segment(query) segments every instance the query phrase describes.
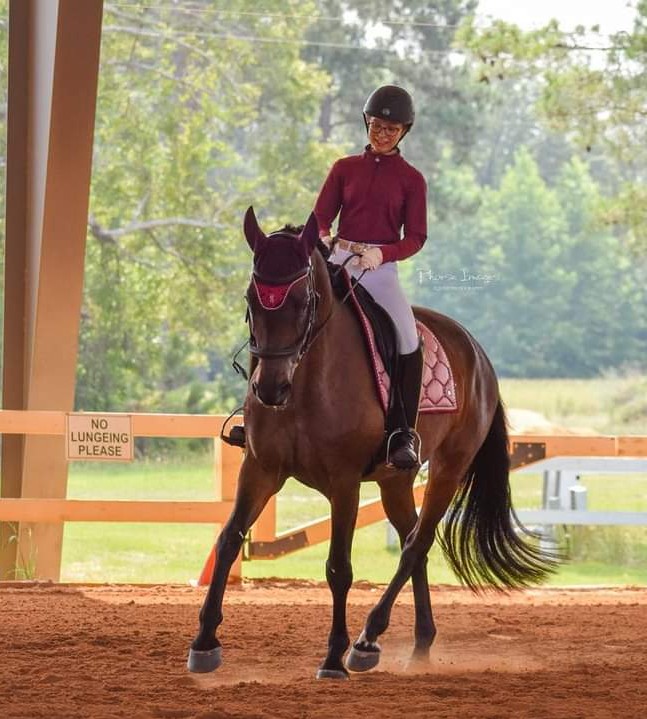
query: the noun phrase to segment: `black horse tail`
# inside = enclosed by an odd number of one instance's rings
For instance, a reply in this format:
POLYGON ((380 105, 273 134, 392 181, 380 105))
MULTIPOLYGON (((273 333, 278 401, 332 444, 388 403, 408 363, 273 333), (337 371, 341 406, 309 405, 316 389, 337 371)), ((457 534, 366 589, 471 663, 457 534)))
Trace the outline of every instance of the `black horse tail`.
POLYGON ((450 565, 458 578, 474 591, 488 587, 497 589, 518 588, 542 582, 556 569, 558 561, 557 553, 543 553, 538 546, 537 536, 523 527, 512 508, 509 475, 510 466, 508 433, 504 408, 499 400, 487 437, 476 454, 464 481, 446 515, 443 528, 439 530, 439 541, 450 565))

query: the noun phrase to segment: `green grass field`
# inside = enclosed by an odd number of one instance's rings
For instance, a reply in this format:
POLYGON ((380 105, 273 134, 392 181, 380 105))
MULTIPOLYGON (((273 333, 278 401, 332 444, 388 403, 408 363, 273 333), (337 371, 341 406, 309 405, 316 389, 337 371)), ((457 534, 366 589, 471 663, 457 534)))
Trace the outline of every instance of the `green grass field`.
POLYGON ((647 377, 630 373, 621 376, 613 375, 591 379, 504 379, 500 381, 501 394, 507 407, 529 409, 539 413, 555 424, 563 427, 585 429, 601 434, 647 434, 647 408, 645 398, 647 377), (638 409, 637 403, 642 403, 638 409))
MULTIPOLYGON (((118 582, 185 582, 197 577, 214 540, 216 528, 204 525, 153 524, 70 523, 65 528, 62 577, 63 581, 118 582)), ((72 498, 125 499, 207 499, 213 496, 212 459, 205 455, 182 460, 139 461, 129 465, 92 463, 71 465, 68 495, 72 498)), ((620 423, 616 408, 611 412, 609 404, 625 380, 609 378, 594 380, 505 380, 501 383, 504 399, 509 407, 524 407, 541 413, 556 424, 591 428, 599 433, 647 433, 641 422, 620 423)), ((577 527, 560 531, 572 557, 551 580, 553 584, 647 584, 647 527, 577 527)), ((647 511, 647 478, 643 475, 584 476, 590 509, 647 511)), ((386 524, 379 523, 356 532, 353 555, 355 580, 388 582, 397 564, 398 552, 386 548, 386 524)), ((321 544, 278 560, 246 562, 243 569, 247 577, 293 577, 323 579, 328 544, 321 544)), ((328 503, 323 497, 291 480, 278 497, 278 530, 283 531, 328 514, 328 503)), ((541 501, 541 479, 539 475, 512 475, 515 508, 539 508, 541 501)), ((431 583, 457 583, 439 551, 433 548, 428 571, 431 583)), ((378 497, 376 486, 367 483, 362 490, 362 499, 378 497)))
MULTIPOLYGON (((75 523, 66 525, 63 558, 63 581, 152 582, 186 582, 198 575, 214 538, 214 529, 203 525, 75 523)), ((575 528, 567 538, 575 559, 564 565, 551 582, 557 584, 647 584, 647 528, 575 528)), ((209 498, 211 489, 210 466, 205 462, 202 466, 164 464, 160 466, 140 465, 112 467, 80 466, 72 472, 70 494, 76 498, 98 496, 95 486, 104 485, 100 497, 125 498, 209 498), (179 488, 174 496, 173 486, 179 488)), ((386 524, 381 522, 356 532, 353 554, 355 580, 387 582, 397 565, 397 553, 386 548, 386 524)), ((647 511, 647 488, 644 477, 611 475, 586 478, 590 508, 647 511)), ((322 544, 277 560, 248 562, 243 568, 247 577, 296 577, 323 580, 327 544, 322 544)), ((287 530, 328 513, 327 500, 292 480, 287 483, 278 500, 278 530, 287 530)), ((541 502, 541 478, 537 475, 513 475, 514 502, 517 508, 536 508, 541 502)), ((430 580, 434 583, 457 583, 439 551, 434 549, 430 558, 430 580)), ((367 483, 363 488, 363 500, 377 496, 376 487, 367 483)))

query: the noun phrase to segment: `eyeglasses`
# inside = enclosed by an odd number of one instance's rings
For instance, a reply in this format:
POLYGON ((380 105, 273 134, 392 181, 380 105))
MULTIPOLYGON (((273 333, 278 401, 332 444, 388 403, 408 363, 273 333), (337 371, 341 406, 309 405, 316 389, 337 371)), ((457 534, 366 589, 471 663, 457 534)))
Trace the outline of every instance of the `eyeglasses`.
POLYGON ((403 128, 398 126, 385 125, 374 120, 370 120, 368 124, 371 131, 375 134, 383 133, 390 138, 394 138, 397 134, 401 132, 403 128))

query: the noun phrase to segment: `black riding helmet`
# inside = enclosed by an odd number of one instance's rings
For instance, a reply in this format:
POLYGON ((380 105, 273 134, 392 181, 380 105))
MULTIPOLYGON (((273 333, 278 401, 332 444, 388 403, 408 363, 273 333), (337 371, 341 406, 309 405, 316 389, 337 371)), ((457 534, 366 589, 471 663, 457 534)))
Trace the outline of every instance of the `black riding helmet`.
POLYGON ((366 128, 368 130, 367 116, 374 117, 403 124, 406 128, 404 135, 406 135, 414 124, 415 116, 413 101, 409 93, 404 89, 394 85, 385 85, 374 90, 368 98, 364 106, 363 115, 366 128))

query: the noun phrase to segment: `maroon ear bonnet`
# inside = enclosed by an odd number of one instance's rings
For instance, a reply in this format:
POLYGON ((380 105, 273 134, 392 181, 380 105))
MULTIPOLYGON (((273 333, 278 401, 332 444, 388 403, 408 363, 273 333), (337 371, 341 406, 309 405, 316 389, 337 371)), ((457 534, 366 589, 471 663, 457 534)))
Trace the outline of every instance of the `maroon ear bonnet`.
POLYGON ((266 236, 259 227, 252 206, 246 212, 244 223, 244 231, 247 241, 254 253, 254 274, 257 280, 264 284, 275 285, 289 284, 301 272, 305 273, 309 265, 309 258, 316 244, 318 233, 316 220, 312 214, 303 229, 287 226, 266 236))

